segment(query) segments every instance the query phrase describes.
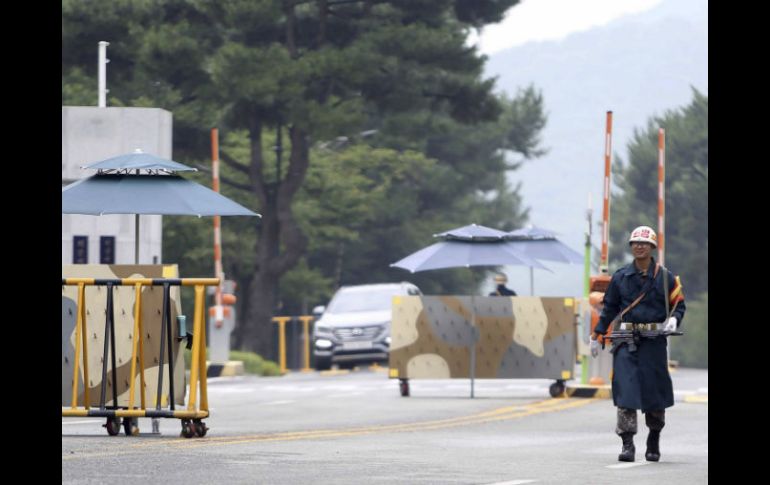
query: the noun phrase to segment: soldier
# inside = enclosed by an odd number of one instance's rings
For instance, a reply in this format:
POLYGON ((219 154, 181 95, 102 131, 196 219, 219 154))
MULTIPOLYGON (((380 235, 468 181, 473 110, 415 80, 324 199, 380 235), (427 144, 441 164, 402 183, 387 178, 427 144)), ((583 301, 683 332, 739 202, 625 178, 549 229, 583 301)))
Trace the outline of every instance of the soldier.
MULTIPOLYGON (((652 330, 675 331, 681 323, 685 312, 684 297, 678 280, 668 270, 656 263, 651 253, 657 246, 656 232, 648 226, 639 226, 631 232, 629 242, 634 262, 615 271, 603 300, 604 305, 599 321, 591 338, 590 347, 592 355, 596 357, 599 351, 598 335, 606 334, 611 324, 615 323, 613 329, 626 330, 652 330)), ((625 340, 613 341, 613 357, 612 390, 614 404, 617 408, 617 432, 623 443, 618 461, 633 462, 635 453, 633 436, 637 431, 637 410, 641 409, 645 416, 645 421, 649 431, 645 456, 647 461, 660 461, 659 440, 660 432, 665 424, 665 408, 673 406, 674 400, 672 382, 668 371, 667 340, 665 336, 651 337, 631 341, 625 340)))
POLYGON ((506 287, 507 279, 506 275, 502 273, 497 273, 494 280, 497 285, 495 291, 491 292, 488 296, 516 296, 517 294, 512 290, 506 287))

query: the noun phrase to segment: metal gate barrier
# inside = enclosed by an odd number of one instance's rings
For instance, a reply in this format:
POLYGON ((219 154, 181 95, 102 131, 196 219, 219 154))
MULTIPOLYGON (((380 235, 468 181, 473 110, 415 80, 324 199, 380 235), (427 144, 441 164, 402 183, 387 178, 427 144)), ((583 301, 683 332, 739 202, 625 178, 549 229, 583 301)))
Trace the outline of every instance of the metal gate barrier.
POLYGON ((310 352, 310 325, 314 320, 314 316, 310 315, 302 315, 298 316, 274 316, 271 321, 278 326, 278 359, 281 375, 285 375, 289 368, 306 372, 310 372, 311 359, 310 352), (287 324, 293 325, 290 341, 287 345, 287 324), (291 364, 287 366, 287 348, 291 349, 292 359, 291 364), (300 335, 298 325, 302 325, 301 333, 300 335), (300 364, 300 355, 302 358, 300 364))
POLYGON ((105 417, 108 434, 115 435, 119 434, 122 417, 126 435, 136 434, 133 422, 140 417, 181 419, 181 435, 187 438, 205 435, 208 429, 202 419, 209 416, 206 373, 206 343, 204 313, 204 287, 219 285, 219 278, 130 278, 108 279, 86 278, 62 278, 63 291, 68 286, 77 286, 77 315, 75 329, 75 353, 73 363, 72 390, 70 408, 62 407, 62 417, 105 417), (174 375, 174 361, 170 290, 171 286, 194 286, 195 295, 193 328, 192 335, 187 332, 182 320, 177 323, 177 340, 187 338, 191 344, 192 358, 190 373, 190 391, 187 409, 179 410, 175 408, 174 375), (145 329, 142 314, 142 288, 162 285, 163 293, 162 306, 159 310, 161 330, 158 364, 158 383, 154 409, 147 409, 144 346, 145 329), (118 397, 118 368, 116 364, 115 314, 113 290, 121 286, 132 286, 135 292, 133 333, 129 335, 132 345, 128 384, 129 394, 126 406, 121 406, 118 397), (90 392, 93 382, 89 379, 88 350, 88 329, 86 323, 86 286, 106 287, 105 323, 103 341, 102 367, 98 408, 93 408, 90 392), (163 369, 168 357, 168 381, 169 388, 168 409, 163 409, 163 369), (138 369, 140 384, 140 401, 137 408, 136 399, 137 358, 141 364, 138 369), (78 402, 80 377, 84 383, 82 407, 78 402), (107 405, 107 387, 111 388, 111 405, 107 405), (82 356, 82 376, 79 374, 82 356), (112 373, 108 379, 108 365, 112 373), (200 388, 200 404, 197 394, 200 388))

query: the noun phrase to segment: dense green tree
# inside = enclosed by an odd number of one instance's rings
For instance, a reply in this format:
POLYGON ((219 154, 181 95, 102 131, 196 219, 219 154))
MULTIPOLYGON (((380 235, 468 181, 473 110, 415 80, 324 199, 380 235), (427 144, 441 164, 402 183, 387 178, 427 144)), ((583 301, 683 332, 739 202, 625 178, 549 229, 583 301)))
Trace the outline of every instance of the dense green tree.
POLYGON ((391 117, 372 142, 398 148, 409 147, 423 152, 437 162, 430 167, 430 172, 418 178, 410 179, 411 185, 405 189, 414 195, 411 199, 395 193, 377 208, 376 222, 361 233, 361 244, 344 246, 345 264, 340 273, 340 283, 351 284, 375 280, 387 281, 409 279, 429 293, 466 293, 474 291, 484 272, 444 271, 439 275, 430 272, 410 274, 402 270, 389 268, 389 264, 420 248, 435 242, 433 234, 473 222, 510 230, 523 225, 526 219, 517 187, 510 187, 504 175, 507 170, 516 168, 520 161, 508 162, 513 153, 522 158, 536 157, 541 153, 536 138, 545 121, 541 96, 531 87, 523 90, 513 99, 501 98, 502 114, 498 120, 467 125, 455 122, 450 117, 429 113, 420 113, 416 116, 391 117), (524 123, 529 128, 538 127, 525 136, 520 136, 526 131, 513 128, 524 123), (416 132, 419 136, 408 136, 416 132))
MULTIPOLYGON (((64 104, 87 104, 95 73, 94 50, 99 40, 109 40, 109 104, 115 106, 158 106, 174 112, 174 158, 187 163, 203 162, 208 152, 208 129, 215 125, 230 138, 222 144, 223 176, 230 184, 225 193, 264 214, 258 224, 244 218, 225 219, 225 252, 238 251, 225 270, 241 283, 237 345, 272 356, 269 318, 276 309, 278 281, 293 268, 313 282, 319 295, 338 283, 360 281, 375 248, 393 244, 399 256, 416 249, 397 246, 402 241, 413 241, 446 227, 449 210, 465 209, 457 224, 467 224, 469 215, 478 215, 478 222, 518 226, 526 215, 516 207, 506 212, 495 199, 515 203, 518 195, 500 180, 507 166, 502 150, 515 150, 527 158, 539 154, 537 135, 543 124, 542 100, 532 88, 513 101, 497 98, 492 92, 494 81, 481 78, 484 57, 464 43, 469 30, 498 20, 518 0, 404 0, 228 1, 198 0, 92 2, 83 0, 62 1, 62 92, 64 104), (351 144, 327 157, 322 152, 339 138, 377 129, 376 140, 351 144), (328 185, 339 167, 345 170, 343 188, 351 193, 330 195, 328 185), (321 195, 337 199, 338 204, 313 213, 321 195), (387 230, 389 222, 411 232, 411 238, 387 230), (420 220, 406 225, 407 216, 420 215, 420 220), (234 187, 244 191, 239 196, 227 191, 234 187), (324 257, 335 252, 345 258, 324 257), (326 269, 320 260, 337 267, 326 269)), ((167 218, 168 241, 184 241, 186 251, 178 251, 196 273, 208 249, 186 250, 211 231, 204 222, 167 218)), ((304 276, 290 275, 281 290, 295 294, 304 276)))
POLYGON ((616 265, 630 259, 627 242, 629 231, 639 225, 648 225, 657 229, 657 215, 658 179, 657 174, 658 128, 664 128, 666 136, 666 214, 664 241, 666 266, 681 276, 685 294, 693 298, 708 290, 708 98, 694 89, 692 103, 678 110, 668 111, 662 116, 650 119, 645 130, 636 130, 628 147, 629 161, 626 165, 619 157, 613 171, 614 182, 621 191, 612 195, 611 218, 611 247, 610 258, 616 265))

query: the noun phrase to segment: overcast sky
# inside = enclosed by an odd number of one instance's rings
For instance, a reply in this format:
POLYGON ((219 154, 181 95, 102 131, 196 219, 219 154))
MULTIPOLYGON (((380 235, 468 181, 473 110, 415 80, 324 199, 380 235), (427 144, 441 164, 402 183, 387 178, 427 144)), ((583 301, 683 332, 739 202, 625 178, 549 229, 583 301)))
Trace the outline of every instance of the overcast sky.
POLYGON ((480 39, 472 34, 470 43, 479 43, 480 51, 488 55, 510 47, 533 41, 559 40, 570 34, 606 24, 611 21, 627 15, 639 13, 651 9, 663 0, 524 0, 510 9, 505 19, 499 23, 486 26, 481 33, 480 39))

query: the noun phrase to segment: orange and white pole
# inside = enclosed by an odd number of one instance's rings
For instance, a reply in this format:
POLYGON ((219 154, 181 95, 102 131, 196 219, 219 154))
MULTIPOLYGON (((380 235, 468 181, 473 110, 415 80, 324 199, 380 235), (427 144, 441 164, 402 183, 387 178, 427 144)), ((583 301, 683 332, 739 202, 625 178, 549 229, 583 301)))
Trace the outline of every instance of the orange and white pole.
POLYGON ((610 204, 610 185, 611 163, 611 149, 612 127, 612 111, 607 111, 606 116, 605 153, 605 166, 603 196, 603 217, 601 257, 599 268, 602 274, 608 274, 608 252, 609 230, 610 204))
MULTIPOLYGON (((222 291, 224 279, 221 260, 221 244, 220 215, 214 216, 214 244, 215 276, 220 279, 215 292, 215 324, 216 328, 222 328, 224 320, 222 302, 222 291)), ((219 193, 219 161, 218 132, 218 128, 212 128, 211 133, 212 159, 212 179, 213 177, 212 187, 215 192, 219 193)))
POLYGON ((659 263, 665 266, 664 234, 665 232, 665 130, 659 127, 658 138, 658 229, 657 236, 659 263))

